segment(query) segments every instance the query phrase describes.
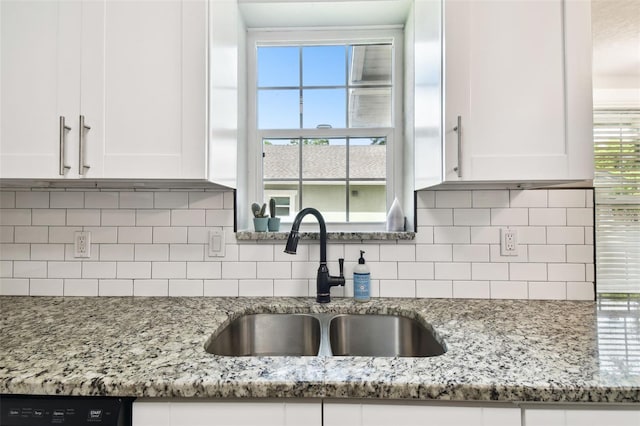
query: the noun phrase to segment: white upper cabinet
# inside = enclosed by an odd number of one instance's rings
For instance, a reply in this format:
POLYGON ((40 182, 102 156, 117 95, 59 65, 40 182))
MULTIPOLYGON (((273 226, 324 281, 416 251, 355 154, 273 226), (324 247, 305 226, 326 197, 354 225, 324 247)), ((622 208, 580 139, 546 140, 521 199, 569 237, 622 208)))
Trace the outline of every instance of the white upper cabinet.
POLYGON ((444 74, 443 82, 442 171, 439 181, 434 179, 431 184, 454 182, 554 182, 588 180, 593 178, 593 153, 591 83, 591 39, 589 2, 573 0, 501 0, 453 1, 445 0, 443 12, 443 52, 444 74))
POLYGON ((65 178, 202 180, 207 178, 207 132, 206 128, 207 76, 207 2, 203 0, 131 1, 85 1, 36 2, 32 1, 2 2, 2 145, 0 151, 2 162, 1 178, 61 178, 58 170, 60 127, 59 117, 64 116, 70 129, 64 132, 67 169, 65 178), (81 115, 86 123, 81 128, 81 115))

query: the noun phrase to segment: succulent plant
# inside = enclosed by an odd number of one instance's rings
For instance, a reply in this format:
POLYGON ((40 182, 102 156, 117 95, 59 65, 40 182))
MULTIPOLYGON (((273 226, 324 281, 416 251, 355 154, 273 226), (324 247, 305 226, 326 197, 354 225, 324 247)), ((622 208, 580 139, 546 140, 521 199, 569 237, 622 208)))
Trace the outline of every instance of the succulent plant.
POLYGON ((254 217, 258 218, 262 218, 267 217, 266 212, 266 203, 264 203, 261 208, 260 205, 256 203, 253 203, 251 207, 254 217))
POLYGON ((271 198, 269 202, 269 209, 271 219, 276 217, 276 202, 274 198, 271 198))

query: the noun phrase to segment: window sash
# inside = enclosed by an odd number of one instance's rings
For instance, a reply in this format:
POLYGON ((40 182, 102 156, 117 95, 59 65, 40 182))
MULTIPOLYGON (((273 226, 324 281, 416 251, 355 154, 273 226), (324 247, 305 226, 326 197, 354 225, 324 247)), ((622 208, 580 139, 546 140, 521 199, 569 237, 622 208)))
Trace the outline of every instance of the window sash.
POLYGON ((594 110, 595 179, 596 268, 598 293, 640 293, 640 110, 609 110, 594 110))

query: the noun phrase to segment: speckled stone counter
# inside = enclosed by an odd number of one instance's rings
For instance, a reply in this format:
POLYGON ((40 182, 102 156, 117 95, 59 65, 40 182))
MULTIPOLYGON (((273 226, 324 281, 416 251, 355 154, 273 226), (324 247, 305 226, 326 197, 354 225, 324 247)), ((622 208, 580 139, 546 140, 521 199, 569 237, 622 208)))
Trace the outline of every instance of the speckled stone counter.
MULTIPOLYGON (((631 357, 604 360, 599 349, 599 321, 616 324, 615 313, 599 313, 594 302, 379 299, 362 305, 347 299, 334 299, 329 305, 319 305, 309 298, 88 298, 0 297, 0 393, 172 397, 298 397, 377 398, 496 401, 640 402, 640 359, 631 357), (446 345, 448 351, 442 356, 426 358, 308 357, 224 357, 207 354, 203 348, 208 337, 239 315, 257 312, 307 312, 400 314, 429 322, 446 345)), ((636 316, 620 331, 638 344, 638 321, 636 316)))

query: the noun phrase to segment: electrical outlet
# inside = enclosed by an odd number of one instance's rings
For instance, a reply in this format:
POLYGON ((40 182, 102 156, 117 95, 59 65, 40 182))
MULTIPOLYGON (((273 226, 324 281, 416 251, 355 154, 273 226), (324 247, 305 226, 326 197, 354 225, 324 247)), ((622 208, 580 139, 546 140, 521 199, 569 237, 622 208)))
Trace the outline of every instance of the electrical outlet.
POLYGON ((516 229, 504 228, 501 231, 501 256, 517 256, 518 254, 517 233, 516 229))
POLYGON ((76 231, 74 234, 74 258, 90 258, 91 238, 91 233, 88 231, 76 231))

